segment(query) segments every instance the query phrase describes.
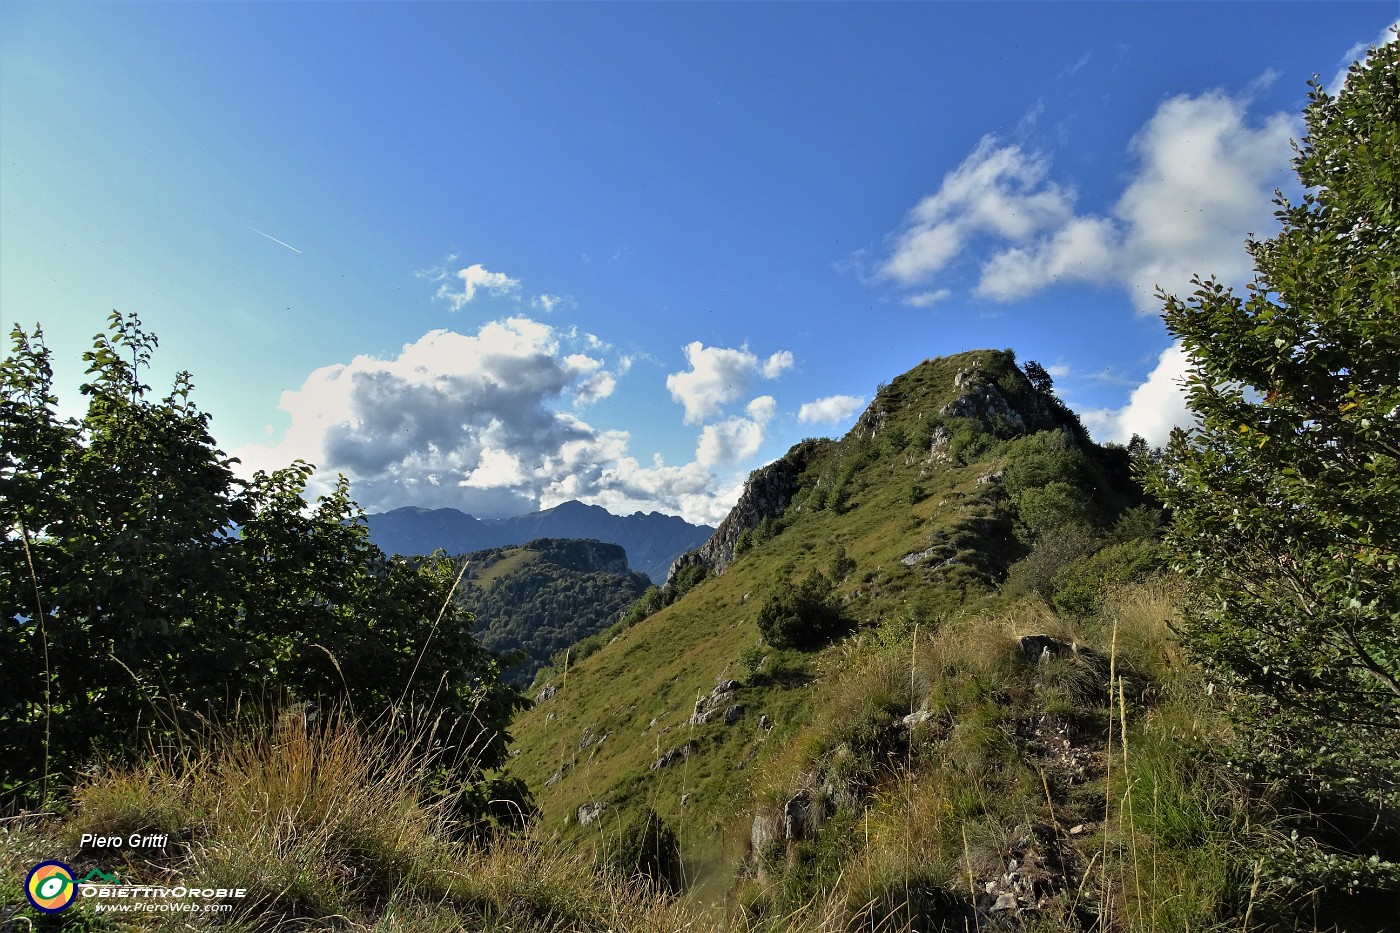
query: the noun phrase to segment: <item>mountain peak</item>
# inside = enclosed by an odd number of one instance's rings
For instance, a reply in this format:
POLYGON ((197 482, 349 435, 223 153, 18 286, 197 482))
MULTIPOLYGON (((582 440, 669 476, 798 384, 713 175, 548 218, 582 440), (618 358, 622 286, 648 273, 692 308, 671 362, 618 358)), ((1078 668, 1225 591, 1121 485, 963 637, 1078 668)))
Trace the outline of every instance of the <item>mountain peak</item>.
POLYGON ((1077 417, 1045 388, 1039 388, 1017 365, 1014 351, 985 349, 928 359, 878 389, 874 398, 842 440, 804 439, 781 459, 751 473, 739 501, 706 544, 677 558, 666 576, 669 582, 681 568, 699 564, 708 575, 722 573, 733 562, 744 534, 780 520, 806 482, 817 488, 824 484, 839 487, 868 461, 883 456, 911 456, 910 448, 918 448, 929 464, 947 463, 957 458, 966 429, 1003 440, 1047 430, 1062 430, 1074 444, 1088 439, 1077 417), (824 470, 811 470, 819 462, 826 463, 824 470))
POLYGON ((589 515, 610 514, 603 507, 584 503, 579 500, 569 500, 550 508, 541 510, 539 514, 564 515, 589 515))
POLYGON ((875 397, 846 437, 873 439, 888 426, 909 426, 927 423, 931 420, 972 419, 1001 439, 1048 429, 1070 429, 1080 441, 1084 433, 1075 416, 1049 392, 1038 388, 1018 366, 1014 351, 987 349, 928 359, 878 389, 875 397))

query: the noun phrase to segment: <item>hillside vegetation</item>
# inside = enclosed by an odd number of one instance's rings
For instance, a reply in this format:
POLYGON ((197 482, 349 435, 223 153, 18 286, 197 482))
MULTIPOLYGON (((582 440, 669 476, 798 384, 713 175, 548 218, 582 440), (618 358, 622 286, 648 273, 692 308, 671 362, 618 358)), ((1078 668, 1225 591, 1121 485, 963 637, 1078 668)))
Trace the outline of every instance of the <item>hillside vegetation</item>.
MULTIPOLYGON (((787 458, 798 479, 787 503, 736 537, 738 556, 667 607, 613 634, 606 648, 553 675, 542 702, 519 719, 513 772, 535 790, 543 834, 609 852, 637 821, 656 821, 677 839, 676 860, 661 874, 699 903, 744 905, 743 922, 783 922, 815 897, 852 923, 865 911, 916 925, 1129 909, 1119 879, 1084 874, 1121 804, 1112 773, 1125 738, 1146 742, 1145 722, 1174 723, 1156 742, 1182 757, 1136 765, 1165 771, 1146 792, 1159 808, 1179 804, 1162 796, 1223 726, 1200 700, 1168 629, 1178 593, 1153 575, 1165 566, 1157 537, 1158 514, 1131 481, 1126 450, 1092 446, 1070 412, 1018 370, 1010 352, 980 351, 927 362, 885 386, 852 431, 839 442, 803 442, 787 458), (1034 850, 1042 878, 1019 889, 999 881, 1034 850), (963 831, 978 856, 967 864, 963 831)), ((744 498, 765 501, 772 471, 759 471, 744 498)), ((1161 893, 1133 879, 1143 904, 1161 893)))
POLYGON ((537 539, 524 545, 495 548, 459 556, 467 566, 454 597, 459 607, 476 617, 476 635, 484 647, 513 661, 502 676, 516 686, 527 686, 552 655, 612 625, 651 585, 645 574, 628 570, 626 555, 620 546, 593 541, 565 539, 537 539))
POLYGON ((1400 918, 1400 385, 1400 265, 1393 239, 1400 222, 1400 42, 1354 66, 1339 99, 1315 86, 1296 165, 1307 193, 1298 205, 1280 201, 1281 235, 1250 246, 1260 274, 1243 299, 1210 280, 1166 304, 1168 325, 1192 352, 1188 394, 1199 423, 1160 449, 1093 444, 1042 368, 993 349, 927 360, 884 386, 846 437, 805 440, 752 476, 727 520, 608 627, 557 653, 537 672, 529 709, 471 633, 472 619, 451 594, 469 569, 481 606, 528 574, 615 564, 589 544, 552 542, 498 551, 475 567, 387 558, 369 543, 346 488, 306 506, 304 465, 237 483, 190 402, 187 376, 160 402, 138 380, 155 340, 120 314, 89 356, 88 417, 59 421, 43 342, 17 328, 4 375, 0 596, 26 611, 0 629, 7 666, 1 685, 0 925, 28 930, 681 931, 1144 933, 1381 933, 1400 918), (29 871, 48 859, 126 890, 46 914, 30 905, 29 871), (209 896, 220 912, 102 911, 141 886, 174 884, 243 891, 209 896), (136 833, 162 840, 146 847, 93 845, 90 839, 136 833))

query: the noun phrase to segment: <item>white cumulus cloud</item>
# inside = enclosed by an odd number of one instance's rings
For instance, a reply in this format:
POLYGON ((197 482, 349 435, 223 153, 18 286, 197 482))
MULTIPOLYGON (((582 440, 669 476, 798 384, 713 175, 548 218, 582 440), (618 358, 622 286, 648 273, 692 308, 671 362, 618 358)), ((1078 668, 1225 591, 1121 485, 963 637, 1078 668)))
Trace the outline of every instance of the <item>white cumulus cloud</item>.
POLYGON ((906 305, 916 307, 929 307, 952 296, 952 289, 944 288, 934 290, 926 291, 907 296, 901 300, 906 305))
MULTIPOLYGON (((299 457, 317 465, 310 492, 325 492, 342 473, 352 481, 352 494, 370 513, 403 506, 454 507, 484 518, 518 514, 576 499, 626 514, 641 510, 680 514, 690 521, 717 524, 737 499, 742 479, 731 471, 758 451, 777 404, 771 396, 754 397, 746 407, 747 417, 733 417, 702 427, 692 462, 672 466, 656 455, 647 464, 630 455, 628 432, 596 427, 578 416, 577 409, 608 398, 631 361, 594 336, 519 316, 482 324, 474 333, 433 330, 388 359, 364 356, 313 371, 298 388, 283 391, 280 404, 292 422, 279 442, 249 445, 235 452, 244 474, 283 467, 299 457)), ((787 368, 781 359, 749 363, 750 379, 787 368)))
POLYGON ((733 417, 703 427, 697 444, 696 461, 707 467, 725 466, 732 465, 754 455, 760 447, 764 438, 764 426, 757 421, 738 417, 733 417))
MULTIPOLYGON (((451 282, 444 281, 439 287, 436 296, 449 302, 452 311, 456 312, 476 298, 481 290, 495 297, 517 293, 521 284, 520 280, 499 272, 488 271, 482 264, 478 263, 459 270, 452 276, 461 281, 461 291, 456 290, 451 282)), ((440 278, 448 278, 445 274, 440 278)))
POLYGON ((616 377, 612 373, 604 371, 589 377, 581 383, 574 397, 574 403, 577 408, 593 404, 612 395, 617 383, 616 377))
POLYGON ((929 282, 965 248, 972 237, 983 232, 1021 242, 1047 227, 1061 223, 1072 214, 1073 193, 1047 181, 1049 158, 1025 151, 1017 145, 998 146, 995 138, 987 135, 960 165, 945 176, 938 190, 922 199, 907 215, 903 228, 891 236, 891 252, 879 271, 905 287, 929 282))
POLYGON ((552 312, 561 307, 573 304, 573 300, 565 296, 552 295, 547 293, 542 293, 531 298, 530 303, 532 308, 543 311, 547 314, 552 312))
POLYGON ((752 382, 758 378, 773 380, 793 365, 793 357, 790 351, 778 351, 764 360, 749 351, 747 344, 739 348, 706 347, 698 340, 683 348, 689 369, 668 375, 666 385, 673 399, 684 406, 686 424, 698 424, 721 413, 724 407, 745 395, 752 382))
POLYGON ((1140 435, 1152 446, 1165 443, 1173 427, 1191 428, 1195 418, 1187 406, 1183 382, 1188 371, 1189 359, 1178 342, 1162 352, 1155 367, 1143 382, 1134 389, 1127 404, 1119 409, 1102 409, 1085 411, 1080 418, 1098 442, 1128 443, 1134 433, 1140 435))
POLYGON ((798 421, 804 423, 837 423, 845 420, 862 410, 865 404, 865 398, 845 395, 834 395, 805 403, 799 408, 798 421))
POLYGON ((765 424, 770 421, 776 412, 776 400, 771 396, 764 395, 751 400, 746 407, 746 411, 753 420, 761 424, 765 424))
POLYGON ((1029 295, 1054 282, 1097 281, 1110 271, 1115 260, 1116 232, 1111 222, 1101 218, 1073 218, 1043 242, 1029 247, 1007 249, 994 256, 984 265, 976 293, 998 300, 1009 300, 1029 295))
POLYGON ((1275 226, 1271 193, 1290 176, 1291 139, 1301 131, 1295 117, 1278 112, 1253 126, 1247 119, 1246 101, 1217 92, 1194 97, 1183 95, 1165 101, 1132 141, 1131 149, 1140 162, 1138 171, 1115 206, 1114 215, 1124 235, 1113 275, 1129 290, 1139 313, 1159 313, 1160 303, 1153 294, 1158 286, 1175 293, 1188 292, 1191 275, 1214 275, 1227 282, 1243 285, 1252 275, 1253 261, 1243 246, 1247 234, 1264 235, 1275 226))
POLYGON ((1119 196, 1107 214, 1077 213, 1074 189, 1050 179, 1050 157, 987 137, 943 180, 938 190, 920 201, 890 238, 889 251, 879 270, 900 287, 920 289, 901 299, 907 304, 926 307, 951 295, 948 287, 938 285, 952 262, 976 247, 985 252, 975 294, 998 301, 1021 299, 1057 283, 1084 282, 1125 288, 1140 314, 1160 312, 1156 288, 1178 293, 1189 290, 1192 275, 1215 276, 1236 286, 1247 282, 1254 266, 1243 244, 1248 234, 1265 235, 1274 227, 1272 191, 1290 178, 1291 138, 1301 133, 1296 118, 1282 113, 1251 120, 1248 97, 1213 91, 1196 96, 1180 95, 1164 101, 1128 143, 1133 167, 1119 196))

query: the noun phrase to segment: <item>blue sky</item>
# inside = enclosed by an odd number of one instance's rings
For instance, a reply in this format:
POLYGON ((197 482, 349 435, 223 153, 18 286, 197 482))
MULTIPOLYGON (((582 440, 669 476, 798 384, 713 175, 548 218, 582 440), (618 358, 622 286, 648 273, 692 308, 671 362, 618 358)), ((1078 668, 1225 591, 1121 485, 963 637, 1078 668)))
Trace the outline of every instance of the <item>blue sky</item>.
POLYGON ((1271 190, 1288 184, 1290 151, 1311 75, 1328 82, 1396 19, 1395 3, 413 4, 409 3, 31 4, 9 0, 0 7, 0 312, 5 327, 41 323, 55 357, 63 411, 78 412, 82 354, 112 308, 137 313, 162 341, 150 381, 161 389, 177 369, 190 369, 219 444, 252 471, 307 458, 328 478, 345 472, 364 507, 453 506, 481 515, 513 514, 579 497, 622 513, 653 509, 715 523, 733 502, 744 476, 805 436, 843 433, 879 385, 929 356, 1002 346, 1045 365, 1099 440, 1158 439, 1184 417, 1173 383, 1184 365, 1156 313, 1155 285, 1180 292, 1195 271, 1242 283, 1249 274, 1244 235, 1273 232, 1271 190))

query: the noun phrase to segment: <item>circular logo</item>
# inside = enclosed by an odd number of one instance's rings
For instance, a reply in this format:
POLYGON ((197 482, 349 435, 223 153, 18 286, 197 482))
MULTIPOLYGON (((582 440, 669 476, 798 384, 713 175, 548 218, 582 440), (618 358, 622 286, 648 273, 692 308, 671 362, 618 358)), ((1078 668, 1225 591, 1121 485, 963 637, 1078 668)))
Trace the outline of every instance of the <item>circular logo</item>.
POLYGON ((38 910, 47 913, 57 913, 69 907, 78 893, 71 868, 62 862, 54 861, 45 861, 34 867, 28 875, 25 889, 28 900, 38 910))

